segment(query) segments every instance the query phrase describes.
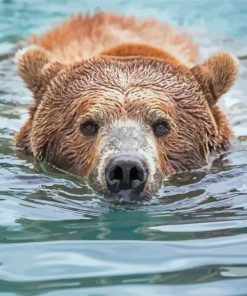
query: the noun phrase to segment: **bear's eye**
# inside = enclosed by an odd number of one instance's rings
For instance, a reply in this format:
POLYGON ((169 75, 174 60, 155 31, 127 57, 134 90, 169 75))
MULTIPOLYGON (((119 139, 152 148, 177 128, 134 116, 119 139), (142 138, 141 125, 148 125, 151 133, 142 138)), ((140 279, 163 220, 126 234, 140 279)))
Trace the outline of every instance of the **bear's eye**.
POLYGON ((152 128, 154 133, 156 137, 161 137, 165 136, 169 133, 170 129, 170 126, 168 122, 164 120, 160 120, 162 121, 158 121, 152 125, 152 128))
POLYGON ((85 122, 80 125, 80 130, 83 134, 88 136, 92 136, 96 135, 99 129, 99 125, 94 122, 90 120, 89 120, 85 122))

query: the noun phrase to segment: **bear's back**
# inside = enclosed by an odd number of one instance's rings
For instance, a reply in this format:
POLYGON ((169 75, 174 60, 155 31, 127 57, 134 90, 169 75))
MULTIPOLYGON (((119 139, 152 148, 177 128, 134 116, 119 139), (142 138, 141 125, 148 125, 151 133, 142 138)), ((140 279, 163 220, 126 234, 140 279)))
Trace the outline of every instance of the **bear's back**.
POLYGON ((157 21, 153 19, 143 20, 137 20, 133 17, 128 17, 102 12, 91 16, 88 14, 75 17, 41 36, 34 36, 29 39, 29 43, 40 45, 52 53, 55 59, 63 63, 70 63, 86 59, 90 57, 102 55, 129 56, 149 56, 167 59, 171 62, 180 63, 190 67, 198 62, 198 48, 187 34, 180 32, 166 24, 157 21))

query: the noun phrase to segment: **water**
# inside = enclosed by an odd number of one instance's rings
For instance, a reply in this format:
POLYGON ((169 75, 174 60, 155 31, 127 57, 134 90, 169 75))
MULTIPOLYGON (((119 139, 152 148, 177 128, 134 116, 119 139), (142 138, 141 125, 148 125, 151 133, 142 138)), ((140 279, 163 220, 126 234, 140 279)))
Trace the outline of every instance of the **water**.
POLYGON ((125 295, 247 295, 247 104, 246 97, 247 60, 241 60, 239 79, 235 86, 224 98, 221 104, 227 113, 236 137, 233 148, 216 159, 211 168, 172 176, 159 191, 154 201, 140 205, 115 205, 94 194, 87 186, 76 179, 44 164, 37 163, 33 159, 17 155, 13 142, 13 136, 27 117, 27 106, 32 97, 15 73, 11 54, 24 37, 47 29, 70 14, 88 9, 93 12, 103 9, 141 16, 153 16, 189 30, 201 47, 202 58, 219 49, 229 50, 242 58, 247 52, 247 1, 157 1, 153 4, 149 1, 87 1, 48 1, 8 0, 0 2, 0 192, 0 295, 44 295, 48 296, 67 295, 125 295))

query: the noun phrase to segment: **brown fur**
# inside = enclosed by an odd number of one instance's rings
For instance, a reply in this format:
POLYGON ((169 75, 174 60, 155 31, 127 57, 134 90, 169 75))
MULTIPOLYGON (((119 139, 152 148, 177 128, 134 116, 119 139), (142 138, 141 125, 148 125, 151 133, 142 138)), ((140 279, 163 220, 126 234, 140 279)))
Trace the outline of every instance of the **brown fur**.
MULTIPOLYGON (((146 49, 150 52, 150 46, 158 49, 154 50, 161 55, 159 56, 151 54, 150 55, 163 58, 164 52, 171 53, 181 62, 189 66, 196 64, 198 61, 198 46, 192 42, 191 38, 186 33, 182 33, 166 24, 161 23, 154 19, 149 19, 141 21, 137 20, 133 17, 125 17, 109 13, 99 13, 92 16, 88 14, 74 17, 51 31, 41 36, 33 36, 29 39, 29 43, 38 45, 46 49, 54 54, 56 60, 65 63, 70 63, 94 56, 98 56, 103 53, 124 43, 133 43, 137 45, 142 44, 147 45, 146 49)), ((143 50, 141 55, 149 56, 143 50)))
POLYGON ((143 153, 153 158, 154 172, 145 190, 149 196, 154 193, 161 178, 177 171, 193 169, 206 165, 211 152, 228 148, 232 135, 225 116, 216 104, 220 96, 230 88, 236 77, 237 67, 234 59, 228 53, 220 53, 212 56, 200 65, 195 65, 197 58, 197 48, 190 40, 188 36, 154 20, 137 21, 137 19, 102 13, 91 17, 90 15, 76 17, 63 25, 40 37, 32 37, 29 41, 43 47, 32 47, 21 53, 17 61, 18 72, 34 95, 35 101, 28 120, 16 136, 17 146, 39 158, 46 158, 48 162, 80 176, 88 176, 91 185, 99 191, 105 192, 105 181, 100 167, 104 165, 104 156, 114 147, 114 129, 118 128, 118 122, 136 122, 136 127, 147 141, 143 143, 143 153), (88 137, 80 133, 79 125, 88 119, 97 122, 100 127, 100 133, 95 137, 88 137), (168 121, 171 129, 167 137, 155 138, 151 126, 161 119, 168 121), (156 152, 147 152, 152 148, 156 152), (128 43, 123 43, 125 36, 128 43))

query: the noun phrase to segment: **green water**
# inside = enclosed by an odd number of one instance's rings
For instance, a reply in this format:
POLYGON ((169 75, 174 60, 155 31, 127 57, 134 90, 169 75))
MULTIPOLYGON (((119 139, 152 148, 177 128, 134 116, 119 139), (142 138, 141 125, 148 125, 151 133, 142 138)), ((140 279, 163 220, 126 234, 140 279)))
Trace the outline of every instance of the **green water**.
POLYGON ((222 100, 222 106, 227 113, 236 138, 232 149, 215 160, 210 170, 203 170, 172 176, 159 191, 153 201, 140 205, 115 205, 94 194, 85 184, 44 164, 37 163, 31 158, 24 158, 17 155, 12 139, 15 133, 27 117, 27 106, 31 101, 31 95, 17 76, 12 59, 12 53, 17 44, 21 44, 24 37, 30 34, 44 31, 71 14, 81 11, 109 10, 140 16, 152 16, 189 30, 196 41, 200 43, 202 58, 219 49, 229 50, 239 56, 247 56, 247 1, 241 1, 116 1, 62 1, 0 0, 0 224, 0 295, 45 295, 49 296, 66 295, 116 295, 120 296, 139 295, 247 295, 247 110, 246 92, 247 60, 241 60, 239 78, 235 86, 222 100))

